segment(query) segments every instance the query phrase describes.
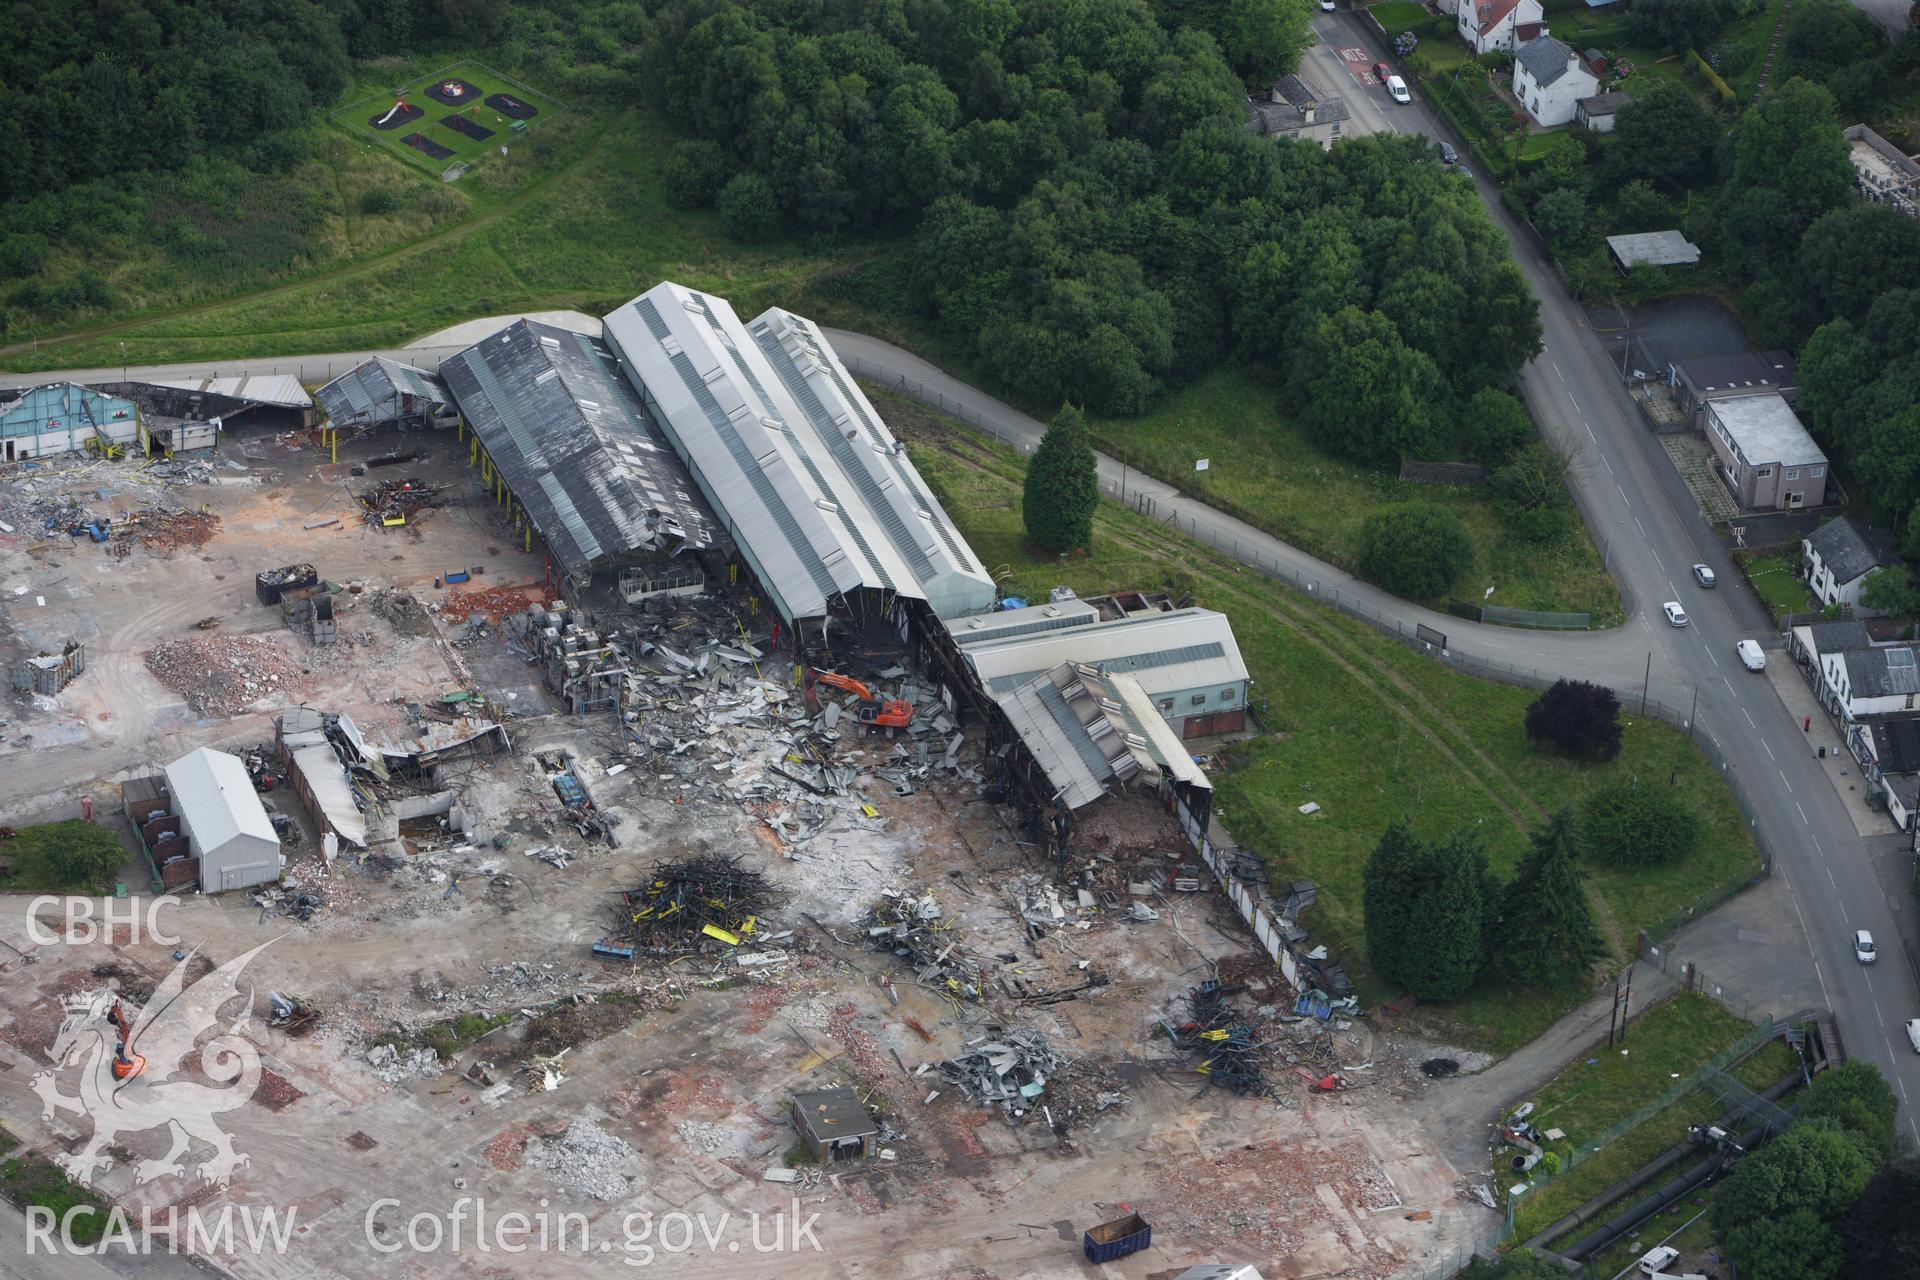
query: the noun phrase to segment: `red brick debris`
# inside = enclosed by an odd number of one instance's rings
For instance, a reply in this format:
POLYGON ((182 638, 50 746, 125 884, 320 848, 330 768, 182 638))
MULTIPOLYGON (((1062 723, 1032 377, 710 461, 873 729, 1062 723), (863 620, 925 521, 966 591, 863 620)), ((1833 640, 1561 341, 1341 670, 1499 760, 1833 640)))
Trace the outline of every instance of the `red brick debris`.
POLYGON ((490 621, 497 622, 510 615, 525 611, 529 604, 544 602, 547 591, 536 583, 516 586, 499 586, 473 590, 452 589, 441 604, 440 611, 442 617, 449 622, 464 622, 476 615, 483 615, 490 621))

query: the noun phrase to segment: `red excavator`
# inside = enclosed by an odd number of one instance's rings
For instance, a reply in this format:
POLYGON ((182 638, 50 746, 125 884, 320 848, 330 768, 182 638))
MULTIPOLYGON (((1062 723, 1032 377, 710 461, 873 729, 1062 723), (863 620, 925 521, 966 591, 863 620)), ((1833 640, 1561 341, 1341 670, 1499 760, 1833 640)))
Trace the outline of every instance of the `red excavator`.
POLYGON ((117 1029, 114 1061, 110 1066, 114 1079, 121 1081, 128 1080, 143 1074, 147 1060, 136 1054, 129 1054, 128 1043, 132 1028, 120 1002, 116 999, 106 1014, 106 1020, 117 1029))
POLYGON ((911 722, 913 711, 912 704, 903 700, 878 698, 869 686, 849 676, 808 668, 806 675, 807 694, 811 702, 816 696, 814 686, 822 684, 854 694, 859 701, 858 718, 870 734, 885 730, 890 737, 911 722))

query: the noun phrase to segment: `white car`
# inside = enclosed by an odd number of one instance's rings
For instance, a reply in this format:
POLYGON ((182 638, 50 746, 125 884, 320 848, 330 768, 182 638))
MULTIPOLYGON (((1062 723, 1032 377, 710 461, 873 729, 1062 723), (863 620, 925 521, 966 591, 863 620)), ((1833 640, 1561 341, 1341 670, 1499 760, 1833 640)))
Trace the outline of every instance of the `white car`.
POLYGON ((1410 93, 1404 80, 1396 74, 1391 74, 1386 77, 1385 84, 1387 90, 1394 101, 1401 104, 1409 104, 1411 100, 1410 93))
POLYGON ((1758 642, 1746 638, 1737 644, 1736 651, 1742 663, 1748 670, 1757 672, 1765 669, 1765 656, 1758 642))
POLYGON ((1916 1053, 1920 1053, 1920 1017, 1907 1021, 1904 1025, 1908 1038, 1916 1053))
POLYGON ((1856 931, 1854 939, 1854 949, 1857 961, 1863 965, 1873 964, 1877 958, 1877 951, 1870 932, 1865 930, 1856 931))
POLYGON ((1336 7, 1335 0, 1319 0, 1319 7, 1322 12, 1334 12, 1336 7))
POLYGON ((1689 626, 1689 618, 1678 601, 1668 601, 1663 604, 1662 608, 1668 622, 1676 628, 1689 626))
POLYGON ((1717 578, 1712 568, 1704 564, 1693 564, 1692 569, 1693 575, 1701 587, 1711 589, 1717 585, 1717 578))

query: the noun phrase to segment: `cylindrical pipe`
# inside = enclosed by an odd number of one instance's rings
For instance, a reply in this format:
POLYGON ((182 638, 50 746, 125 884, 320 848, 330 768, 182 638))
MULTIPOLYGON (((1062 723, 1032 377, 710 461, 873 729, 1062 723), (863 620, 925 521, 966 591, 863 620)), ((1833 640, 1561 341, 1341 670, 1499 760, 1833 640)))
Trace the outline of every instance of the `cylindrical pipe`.
MULTIPOLYGON (((1726 1154, 1723 1150, 1586 1235, 1562 1254, 1577 1261, 1633 1230, 1660 1211, 1690 1193, 1723 1167, 1726 1154)), ((1734 1140, 1738 1146, 1749 1149, 1759 1141, 1765 1129, 1765 1125, 1755 1125, 1734 1140)))

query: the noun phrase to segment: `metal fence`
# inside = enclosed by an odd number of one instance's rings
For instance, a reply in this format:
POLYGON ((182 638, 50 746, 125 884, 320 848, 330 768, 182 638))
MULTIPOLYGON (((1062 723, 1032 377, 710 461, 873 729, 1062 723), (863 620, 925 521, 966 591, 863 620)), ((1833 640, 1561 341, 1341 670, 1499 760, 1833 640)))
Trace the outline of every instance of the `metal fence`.
POLYGON ((1621 1119, 1600 1134, 1571 1147, 1548 1144, 1545 1149, 1558 1153, 1563 1163, 1559 1171, 1542 1177, 1537 1170, 1521 1200, 1537 1194, 1545 1187, 1562 1178, 1648 1120, 1697 1090, 1704 1089, 1719 1093, 1724 1069, 1752 1052, 1780 1032, 1770 1017, 1754 1027, 1733 1044, 1718 1053, 1656 1097, 1621 1119))

